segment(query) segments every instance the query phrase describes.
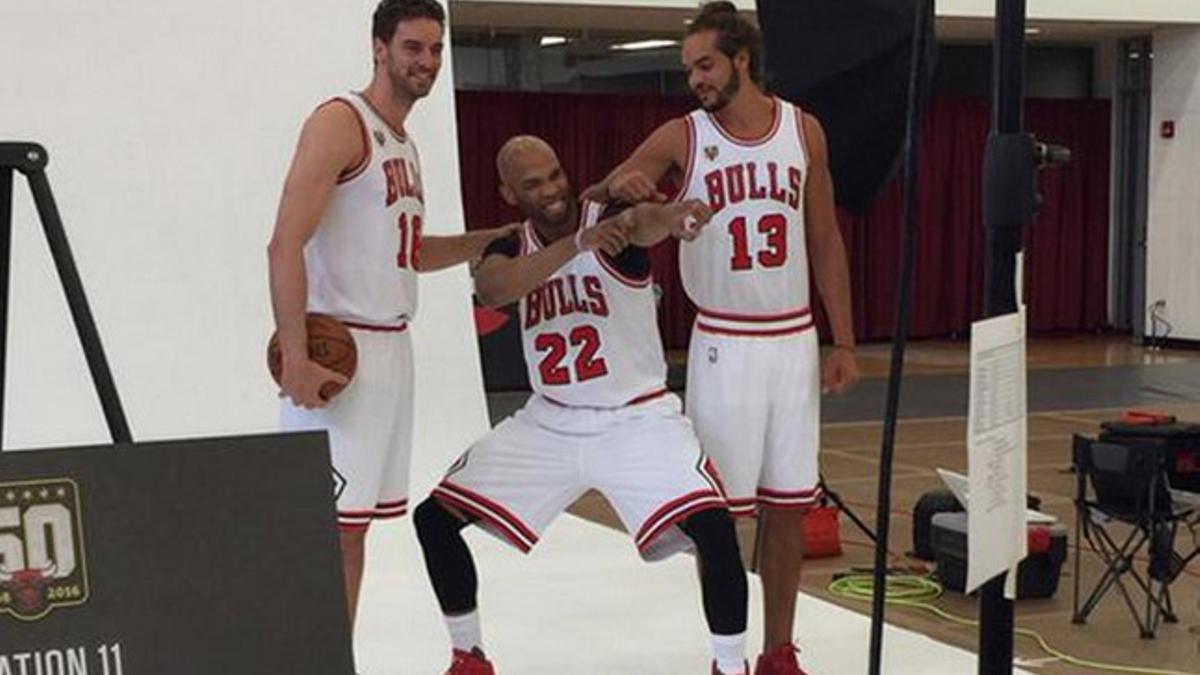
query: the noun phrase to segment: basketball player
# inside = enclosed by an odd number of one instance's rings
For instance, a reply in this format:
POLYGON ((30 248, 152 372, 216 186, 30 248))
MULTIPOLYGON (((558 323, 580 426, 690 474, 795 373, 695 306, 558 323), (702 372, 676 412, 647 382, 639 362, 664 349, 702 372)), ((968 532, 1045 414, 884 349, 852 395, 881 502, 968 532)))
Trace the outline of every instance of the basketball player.
POLYGON ((449 630, 454 653, 448 675, 490 675, 495 672, 483 653, 474 563, 460 530, 473 523, 524 552, 531 550, 548 524, 591 487, 603 493, 620 516, 645 560, 658 560, 694 545, 701 564, 703 602, 714 648, 713 673, 748 673, 743 648, 747 606, 746 580, 731 519, 719 483, 675 397, 665 386, 666 366, 657 327, 647 248, 671 235, 690 238, 708 218, 708 209, 696 199, 671 205, 645 204, 622 211, 591 202, 577 203, 553 149, 540 139, 516 136, 501 149, 497 159, 503 197, 528 217, 520 234, 492 243, 476 271, 476 292, 482 302, 495 307, 518 300, 524 353, 534 394, 527 404, 464 453, 413 516, 429 575, 449 630))
POLYGON ((413 415, 413 367, 407 326, 417 310, 417 272, 434 270, 477 258, 491 240, 512 230, 487 231, 448 237, 423 236, 424 201, 419 160, 415 144, 403 125, 415 103, 430 92, 439 70, 443 45, 444 11, 435 0, 381 0, 373 16, 374 76, 365 90, 340 96, 319 107, 304 124, 284 189, 269 251, 271 296, 283 356, 282 395, 286 396, 281 415, 283 429, 328 429, 335 471, 345 480, 337 500, 348 609, 353 624, 362 572, 365 533, 372 520, 399 517, 406 512, 413 415), (345 383, 345 378, 307 359, 306 311, 334 315, 351 329, 358 351, 357 375, 333 401, 324 401, 318 392, 329 381, 345 383))
POLYGON ((725 1, 706 4, 687 30, 681 53, 690 86, 702 108, 661 125, 607 180, 587 192, 627 201, 664 200, 655 185, 670 171, 682 180, 679 199, 701 199, 710 207, 714 218, 695 240, 681 243, 680 262, 684 288, 698 309, 689 349, 686 408, 706 452, 712 455, 724 479, 734 515, 760 515, 759 557, 765 608, 764 652, 755 666, 757 675, 801 674, 792 642, 794 610, 802 563, 804 511, 818 499, 819 394, 844 392, 858 381, 846 254, 836 220, 825 138, 819 121, 792 105, 763 91, 756 79, 761 39, 758 30, 725 1), (819 351, 809 299, 809 265, 831 324, 834 343, 819 372, 819 351))

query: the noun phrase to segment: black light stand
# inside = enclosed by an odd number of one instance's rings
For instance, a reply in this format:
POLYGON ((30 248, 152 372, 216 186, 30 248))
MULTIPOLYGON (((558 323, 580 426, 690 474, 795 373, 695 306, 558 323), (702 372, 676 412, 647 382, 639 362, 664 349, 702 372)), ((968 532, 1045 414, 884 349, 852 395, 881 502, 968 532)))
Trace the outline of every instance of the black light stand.
POLYGON ((18 170, 27 178, 47 240, 106 420, 113 443, 132 443, 131 434, 71 252, 45 171, 48 160, 46 150, 38 144, 25 142, 2 142, 0 146, 0 273, 0 440, 2 436, 4 416, 9 287, 11 259, 13 172, 18 170))
MULTIPOLYGON (((991 317, 1012 313, 1018 308, 1015 279, 1017 254, 1022 250, 1023 228, 1032 223, 1038 204, 1036 181, 1037 169, 1042 166, 1064 163, 1069 160, 1069 151, 1061 147, 1039 143, 1023 129, 1023 97, 1026 0, 997 0, 994 38, 992 128, 985 155, 984 176, 984 219, 986 230, 986 293, 985 316, 991 317)), ((1004 597, 1005 574, 984 583, 979 592, 979 674, 984 675, 1007 675, 1012 673, 1014 624, 1013 602, 1004 597)))
POLYGON ((881 670, 890 520, 892 476, 896 427, 905 350, 909 327, 912 282, 915 254, 920 137, 925 101, 924 78, 933 45, 929 43, 934 15, 934 0, 916 0, 915 25, 908 94, 904 174, 904 205, 900 273, 897 294, 897 303, 881 449, 877 504, 869 667, 869 675, 879 675, 881 670))

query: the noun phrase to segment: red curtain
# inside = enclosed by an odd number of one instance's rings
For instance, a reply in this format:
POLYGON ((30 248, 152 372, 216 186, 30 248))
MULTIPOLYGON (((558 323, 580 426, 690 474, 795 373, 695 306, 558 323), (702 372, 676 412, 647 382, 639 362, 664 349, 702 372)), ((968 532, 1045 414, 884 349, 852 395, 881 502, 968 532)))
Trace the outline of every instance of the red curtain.
MULTIPOLYGON (((1065 144, 1074 154, 1067 167, 1045 170, 1039 178, 1044 206, 1026 238, 1026 284, 1032 331, 1092 331, 1107 323, 1107 290, 1110 103, 1098 100, 1030 100, 1026 107, 1026 127, 1041 138, 1065 144)), ((689 99, 642 95, 586 95, 463 91, 457 93, 460 160, 465 211, 469 228, 490 227, 520 217, 498 197, 494 155, 506 138, 519 133, 537 134, 555 146, 569 175, 579 189, 604 176, 662 122, 691 108, 689 99)), ((923 126, 918 236, 911 334, 915 338, 965 334, 971 321, 981 316, 983 303, 984 238, 981 201, 983 152, 991 117, 986 99, 934 99, 923 126)), ((889 339, 895 319, 895 287, 898 276, 902 196, 899 182, 894 180, 884 189, 871 210, 863 216, 838 214, 850 261, 856 333, 861 340, 889 339)), ((694 310, 683 292, 677 272, 675 243, 668 242, 652 251, 656 280, 664 292, 660 318, 665 343, 672 348, 686 347, 694 310)))

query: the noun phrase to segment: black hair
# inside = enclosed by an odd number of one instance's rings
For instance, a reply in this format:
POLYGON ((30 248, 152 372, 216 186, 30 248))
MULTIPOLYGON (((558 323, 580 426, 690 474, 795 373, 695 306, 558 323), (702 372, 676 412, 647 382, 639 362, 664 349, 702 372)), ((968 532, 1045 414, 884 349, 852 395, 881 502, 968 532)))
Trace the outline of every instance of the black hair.
POLYGON ((751 77, 756 83, 760 82, 759 65, 761 60, 762 38, 760 31, 753 23, 741 16, 733 3, 723 0, 704 3, 699 14, 690 22, 686 34, 689 36, 712 30, 717 33, 717 48, 731 60, 743 49, 749 53, 749 69, 751 77))
POLYGON ((374 11, 372 23, 372 36, 386 43, 390 42, 399 23, 416 18, 424 18, 436 21, 444 30, 445 24, 445 10, 437 0, 381 0, 374 11))

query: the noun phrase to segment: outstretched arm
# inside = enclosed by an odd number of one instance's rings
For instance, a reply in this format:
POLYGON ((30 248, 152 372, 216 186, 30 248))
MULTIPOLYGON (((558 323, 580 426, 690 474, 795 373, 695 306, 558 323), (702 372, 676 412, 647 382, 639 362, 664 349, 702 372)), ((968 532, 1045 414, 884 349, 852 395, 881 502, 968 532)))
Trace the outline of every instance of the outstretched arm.
POLYGON ((491 307, 504 306, 521 298, 533 290, 543 281, 582 251, 598 250, 614 255, 626 247, 629 238, 617 218, 601 222, 581 232, 578 236, 565 236, 537 252, 527 256, 519 256, 519 245, 516 236, 497 241, 490 247, 475 273, 475 286, 476 296, 481 304, 491 307))
POLYGON ((704 202, 694 199, 683 202, 666 204, 642 203, 623 211, 618 218, 625 220, 630 243, 643 248, 649 248, 671 236, 689 241, 698 236, 699 231, 711 218, 712 212, 704 202))
POLYGON ((479 259, 492 241, 509 236, 519 230, 520 224, 512 224, 491 229, 472 231, 461 235, 441 236, 422 236, 420 240, 420 252, 416 259, 416 268, 420 273, 440 270, 462 263, 479 259))
POLYGON ((583 197, 594 201, 605 202, 615 199, 629 203, 648 201, 664 202, 667 198, 657 189, 657 184, 670 170, 684 167, 688 158, 688 134, 687 123, 684 118, 675 118, 658 127, 627 159, 615 168, 600 182, 591 186, 584 192, 583 197))

